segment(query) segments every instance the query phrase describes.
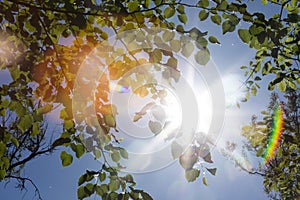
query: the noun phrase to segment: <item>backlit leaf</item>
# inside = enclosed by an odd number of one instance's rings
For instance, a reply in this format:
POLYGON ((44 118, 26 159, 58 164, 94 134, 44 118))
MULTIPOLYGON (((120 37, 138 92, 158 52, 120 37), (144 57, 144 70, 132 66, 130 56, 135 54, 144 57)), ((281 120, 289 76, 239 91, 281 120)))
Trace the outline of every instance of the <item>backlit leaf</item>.
POLYGON ((205 186, 208 186, 208 183, 206 177, 204 177, 203 176, 202 181, 205 186))
POLYGON ((66 151, 62 151, 60 155, 60 158, 62 162, 63 167, 68 166, 72 163, 73 159, 72 155, 68 154, 66 151))
POLYGON ((148 126, 152 133, 156 135, 157 134, 161 132, 162 128, 162 127, 161 123, 155 121, 151 121, 151 119, 148 124, 148 126))
POLYGON ((186 170, 185 173, 185 177, 188 182, 192 182, 196 180, 197 177, 199 177, 200 171, 201 170, 196 169, 192 168, 194 169, 186 170))
POLYGON ((220 44, 220 43, 216 37, 214 36, 210 36, 209 39, 210 42, 213 43, 220 44))
POLYGON ((178 17, 179 21, 185 24, 187 23, 188 19, 187 15, 185 14, 182 14, 178 15, 178 17))
POLYGON ((176 159, 180 157, 180 156, 183 152, 183 148, 175 141, 173 141, 171 146, 171 150, 173 158, 174 159, 176 159))
POLYGON ((210 168, 212 169, 206 168, 211 174, 215 176, 216 174, 217 168, 210 168))
POLYGON ((212 22, 218 25, 220 25, 222 21, 221 17, 217 14, 216 14, 212 16, 211 17, 212 22))
POLYGON ((167 7, 164 11, 164 15, 167 19, 168 18, 172 17, 175 13, 175 9, 171 7, 167 7))
POLYGON ((249 43, 251 38, 251 36, 249 32, 249 30, 245 29, 239 29, 238 32, 238 34, 241 39, 244 43, 249 43))
POLYGON ((210 55, 208 51, 206 50, 200 50, 200 52, 199 50, 195 56, 195 59, 197 63, 201 65, 205 65, 209 62, 210 58, 210 55))
POLYGON ((204 21, 206 18, 207 20, 207 18, 209 15, 209 13, 204 10, 201 10, 198 15, 198 17, 200 21, 204 21))

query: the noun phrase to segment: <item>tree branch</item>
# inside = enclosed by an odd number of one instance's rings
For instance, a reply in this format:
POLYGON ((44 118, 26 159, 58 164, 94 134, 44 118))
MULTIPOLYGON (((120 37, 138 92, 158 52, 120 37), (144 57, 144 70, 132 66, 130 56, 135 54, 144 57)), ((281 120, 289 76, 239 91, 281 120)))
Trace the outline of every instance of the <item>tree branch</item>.
POLYGON ((106 12, 99 13, 99 9, 96 13, 86 12, 81 12, 74 10, 64 10, 53 8, 45 7, 34 5, 30 3, 20 1, 16 0, 8 0, 9 2, 24 6, 26 7, 38 9, 38 10, 49 11, 61 13, 68 14, 77 14, 93 16, 99 16, 103 17, 116 16, 116 14, 111 13, 109 14, 106 12))
POLYGON ((24 164, 37 156, 43 154, 52 152, 55 148, 56 147, 51 146, 50 148, 43 150, 39 151, 35 151, 30 154, 29 156, 24 159, 9 166, 8 170, 6 171, 10 171, 14 168, 23 164, 24 164))
POLYGON ((21 181, 21 189, 26 189, 25 184, 26 180, 28 182, 33 186, 35 190, 35 194, 38 198, 39 200, 43 200, 42 199, 39 189, 35 183, 29 178, 17 176, 9 175, 4 177, 7 178, 12 178, 18 180, 20 183, 21 181))

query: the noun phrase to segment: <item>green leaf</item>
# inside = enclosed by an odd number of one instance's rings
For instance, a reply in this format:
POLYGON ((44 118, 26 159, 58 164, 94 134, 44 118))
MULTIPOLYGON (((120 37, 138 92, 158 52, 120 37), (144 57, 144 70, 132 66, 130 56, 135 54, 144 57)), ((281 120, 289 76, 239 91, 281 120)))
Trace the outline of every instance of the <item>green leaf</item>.
POLYGON ((224 34, 228 32, 233 32, 235 29, 235 25, 232 24, 230 20, 228 20, 222 23, 222 33, 224 34))
POLYGON ((78 199, 82 200, 83 199, 89 196, 85 193, 84 187, 82 186, 83 187, 79 187, 77 190, 77 195, 78 199))
POLYGON ((205 186, 208 186, 208 183, 206 177, 204 177, 203 176, 202 181, 205 186))
POLYGON ((81 144, 77 144, 77 145, 73 143, 71 145, 72 150, 75 152, 76 156, 78 159, 85 153, 85 149, 83 145, 81 144))
POLYGON ((249 30, 245 29, 239 29, 238 32, 238 34, 240 38, 243 42, 248 44, 250 42, 251 38, 251 36, 249 30))
POLYGON ((162 37, 165 42, 169 42, 169 41, 173 40, 174 36, 175 36, 175 32, 171 31, 165 31, 162 37))
POLYGON ((208 50, 200 50, 200 52, 199 50, 195 56, 195 59, 197 63, 201 65, 205 65, 209 62, 210 58, 210 54, 209 54, 208 50))
POLYGON ((172 51, 176 52, 180 52, 179 51, 181 48, 181 44, 179 40, 174 40, 170 41, 170 44, 172 51))
POLYGON ((218 25, 220 25, 222 21, 221 17, 217 14, 216 14, 212 16, 211 17, 212 22, 218 25))
POLYGON ((5 178, 6 174, 6 170, 0 169, 0 180, 3 180, 5 178))
POLYGON ((15 147, 18 147, 19 146, 19 142, 18 141, 16 138, 12 137, 11 140, 11 141, 15 147))
POLYGON ((133 118, 133 122, 136 122, 142 118, 142 115, 136 114, 133 118))
POLYGON ((187 23, 188 19, 187 15, 185 14, 182 14, 178 15, 178 17, 179 21, 185 24, 187 23))
POLYGON ((6 145, 4 143, 0 142, 0 158, 5 154, 6 150, 6 145))
POLYGON ((165 18, 169 18, 173 16, 175 13, 175 9, 171 7, 166 7, 168 8, 165 8, 164 12, 164 16, 165 18))
POLYGON ((198 17, 200 21, 205 21, 203 20, 207 19, 208 15, 209 17, 209 12, 204 11, 206 10, 201 10, 198 15, 198 17))
POLYGON ((174 160, 175 159, 176 159, 180 157, 180 156, 183 152, 183 147, 180 145, 175 141, 173 141, 171 147, 171 152, 174 160))
POLYGON ((257 88, 254 86, 252 86, 251 89, 251 94, 254 96, 256 96, 257 92, 257 88))
POLYGON ((63 167, 68 166, 72 163, 73 159, 72 155, 68 154, 66 151, 62 151, 60 155, 60 158, 62 162, 63 167))
POLYGON ((153 198, 147 193, 143 191, 142 190, 141 195, 143 200, 153 200, 153 198))
POLYGON ((200 171, 201 170, 196 169, 192 168, 194 169, 186 170, 185 173, 185 177, 188 182, 192 182, 196 180, 197 177, 199 177, 200 171))
POLYGON ((40 132, 40 127, 38 122, 34 122, 33 125, 32 136, 35 136, 39 134, 40 132))
POLYGON ((20 120, 17 126, 18 126, 19 129, 24 133, 27 129, 31 127, 33 122, 33 119, 31 115, 24 115, 20 120))
POLYGON ((185 7, 182 5, 178 5, 177 10, 180 14, 184 14, 185 12, 185 7))
POLYGON ((51 104, 46 104, 46 105, 37 109, 37 114, 38 114, 42 115, 47 113, 51 111, 53 107, 53 105, 51 104))
POLYGON ((185 31, 183 26, 181 24, 176 26, 176 31, 181 32, 179 33, 184 33, 184 31, 185 31))
POLYGON ((131 174, 126 174, 122 179, 129 183, 134 183, 134 180, 131 174))
POLYGON ((111 154, 111 157, 113 161, 117 163, 118 162, 120 161, 121 157, 119 152, 115 151, 114 150, 111 154))
POLYGON ((65 108, 61 110, 60 113, 60 119, 66 120, 64 119, 70 119, 70 117, 68 115, 66 108, 65 108))
POLYGON ((156 135, 160 133, 162 129, 162 127, 161 123, 160 123, 156 121, 152 121, 150 120, 148 124, 148 126, 152 133, 156 135))
POLYGON ((133 2, 129 2, 128 5, 129 12, 133 12, 138 10, 139 8, 139 3, 136 1, 131 1, 133 2))
POLYGON ((262 4, 264 5, 268 4, 268 0, 262 0, 262 4))
POLYGON ((6 157, 2 157, 0 161, 2 160, 2 169, 8 169, 10 165, 10 162, 8 158, 6 157))
POLYGON ((216 174, 217 168, 210 168, 212 169, 206 168, 211 174, 215 176, 216 174))
POLYGON ((194 46, 192 42, 187 42, 189 43, 186 43, 183 47, 181 52, 183 55, 184 56, 187 58, 191 55, 194 49, 194 46))
POLYGON ((90 183, 89 183, 84 186, 84 190, 87 195, 87 196, 91 196, 95 191, 96 187, 95 189, 94 184, 90 183))
POLYGON ((176 69, 178 64, 178 60, 176 58, 172 57, 171 56, 168 60, 166 65, 171 67, 175 69, 176 69))
POLYGON ((162 59, 162 53, 160 49, 154 49, 154 50, 151 54, 150 60, 152 61, 150 62, 159 63, 162 59))
POLYGON ((157 105, 156 105, 152 107, 150 111, 151 111, 151 115, 157 120, 162 123, 166 120, 166 115, 165 111, 161 106, 157 105))
POLYGON ((226 10, 228 6, 228 2, 224 0, 222 0, 221 5, 220 3, 217 7, 217 9, 222 11, 226 10))
POLYGON ((82 185, 85 181, 86 182, 87 175, 85 174, 81 176, 80 176, 78 180, 78 186, 82 185))
POLYGON ((190 150, 192 149, 188 148, 179 158, 180 165, 186 170, 192 169, 195 163, 197 162, 198 158, 195 154, 196 153, 190 150))
POLYGON ((120 184, 119 180, 115 179, 115 180, 112 179, 109 184, 108 187, 109 185, 109 190, 111 191, 115 191, 119 189, 120 185, 120 184))
POLYGON ((128 153, 125 149, 121 148, 120 150, 120 154, 123 158, 128 159, 128 153))
POLYGON ((149 8, 150 6, 151 0, 145 0, 145 3, 144 4, 146 8, 149 8))
POLYGON ((93 152, 96 160, 97 159, 98 160, 101 156, 101 152, 98 150, 97 149, 93 150, 93 152))
POLYGON ((286 90, 286 82, 283 80, 279 82, 277 86, 278 86, 278 88, 281 92, 285 92, 286 90))
POLYGON ((67 131, 68 130, 74 127, 75 125, 73 121, 74 120, 64 120, 64 127, 67 131))
POLYGON ((99 178, 102 183, 106 178, 106 173, 105 172, 101 172, 99 175, 99 178))
POLYGON ((214 36, 210 36, 209 39, 210 42, 213 43, 220 44, 220 43, 216 37, 214 36))
POLYGON ((209 0, 201 0, 198 2, 198 6, 203 8, 207 8, 209 5, 209 0))
POLYGON ((256 155, 258 157, 262 156, 265 150, 264 148, 261 148, 257 150, 256 155))
POLYGON ((295 91, 297 88, 296 84, 292 81, 287 81, 288 84, 290 88, 294 89, 295 91))
POLYGON ((112 127, 116 127, 116 123, 115 119, 113 115, 105 115, 104 118, 104 120, 107 126, 112 127))

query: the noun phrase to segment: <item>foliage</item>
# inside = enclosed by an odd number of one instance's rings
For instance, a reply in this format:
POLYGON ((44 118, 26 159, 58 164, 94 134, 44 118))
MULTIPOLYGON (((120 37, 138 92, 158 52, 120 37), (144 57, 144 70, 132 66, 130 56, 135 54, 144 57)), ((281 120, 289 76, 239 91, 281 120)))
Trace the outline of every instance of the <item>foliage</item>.
MULTIPOLYGON (((119 146, 118 132, 116 117, 118 108, 110 103, 110 81, 119 80, 131 69, 142 64, 153 63, 170 66, 174 69, 170 71, 157 68, 167 80, 177 82, 180 77, 176 53, 186 58, 192 58, 200 65, 205 65, 209 60, 208 42, 215 45, 220 43, 217 38, 195 27, 187 29, 189 21, 187 13, 190 8, 198 11, 199 23, 205 23, 206 19, 221 27, 223 34, 234 32, 241 21, 249 23, 250 27, 237 30, 241 40, 257 51, 255 62, 251 62, 246 74, 248 88, 255 96, 261 78, 258 73, 262 75, 273 74, 277 77, 269 83, 269 89, 273 89, 276 84, 283 92, 287 85, 294 89, 299 82, 299 65, 299 1, 271 1, 270 4, 277 4, 281 11, 267 20, 263 13, 250 13, 241 1, 231 2, 224 0, 201 0, 194 4, 171 0, 148 0, 114 1, 104 0, 100 2, 91 0, 82 1, 78 0, 62 1, 58 0, 46 1, 35 1, 5 0, 0 2, 0 33, 1 51, 0 68, 9 71, 12 78, 11 83, 1 85, 0 113, 2 123, 0 127, 0 180, 7 180, 14 177, 24 183, 25 179, 18 175, 27 162, 39 155, 50 152, 61 146, 66 149, 60 155, 63 167, 72 164, 75 155, 78 159, 88 152, 104 162, 100 171, 88 171, 79 178, 78 198, 82 199, 95 193, 105 199, 128 198, 137 199, 152 199, 146 192, 134 188, 135 183, 130 175, 123 176, 119 173, 121 168, 120 159, 127 159, 126 150, 119 146), (108 65, 108 71, 104 71, 100 79, 92 83, 86 82, 83 78, 75 80, 78 71, 85 58, 96 47, 103 50, 98 54, 101 58, 99 65, 103 69, 108 65), (81 81, 80 89, 88 91, 90 85, 97 87, 95 94, 86 94, 83 98, 95 100, 94 105, 87 104, 75 105, 87 111, 96 109, 97 117, 96 123, 91 116, 84 116, 75 119, 72 108, 73 88, 79 83, 75 81, 81 81), (55 109, 59 109, 62 124, 60 137, 53 141, 49 141, 46 136, 47 128, 44 117, 55 109), (124 33, 131 30, 135 30, 118 41, 124 44, 121 48, 108 42, 108 35, 124 33), (182 37, 174 39, 174 31, 181 33, 182 37), (165 30, 157 33, 151 28, 162 28, 165 30), (89 182, 95 178, 100 181, 95 184, 89 182), (145 40, 154 45, 150 47, 145 44, 145 40), (139 58, 138 53, 144 53, 144 58, 139 58), (114 166, 110 165, 109 159, 113 160, 114 166), (187 38, 192 38, 194 42, 188 42, 187 38), (142 45, 148 47, 136 49, 142 45)), ((211 164, 209 145, 195 141, 185 150, 173 144, 173 158, 178 158, 186 172, 187 181, 194 181, 199 175, 199 170, 193 167, 199 159, 211 164)), ((163 103, 162 91, 154 85, 134 90, 136 95, 143 97, 160 98, 163 103)), ((147 70, 148 76, 140 78, 139 82, 128 80, 122 83, 130 89, 154 76, 147 70)), ((148 124, 154 134, 161 128, 158 121, 154 121, 148 124)), ((145 115, 141 113, 136 115, 133 121, 137 121, 145 115)), ((215 169, 207 169, 211 174, 215 175, 215 169)), ((202 182, 207 185, 205 176, 202 182)))
POLYGON ((290 88, 287 88, 287 92, 284 96, 284 100, 280 102, 278 94, 274 93, 271 95, 271 99, 267 110, 262 112, 262 120, 258 120, 258 118, 253 116, 251 124, 243 127, 243 136, 247 139, 246 144, 247 148, 252 151, 255 152, 257 157, 263 157, 264 151, 267 147, 268 142, 273 126, 273 121, 274 107, 279 103, 283 104, 284 116, 284 127, 281 138, 280 144, 277 150, 275 158, 265 165, 259 167, 258 171, 264 178, 264 187, 267 194, 273 199, 298 199, 300 194, 299 173, 298 164, 300 160, 299 136, 300 132, 300 107, 299 90, 295 91, 290 88))
POLYGON ((244 21, 250 24, 249 28, 243 29, 239 29, 238 32, 239 36, 243 42, 249 45, 249 47, 257 50, 254 61, 250 61, 249 67, 243 66, 241 68, 246 70, 245 75, 249 77, 246 83, 248 90, 246 100, 250 98, 250 93, 255 96, 259 87, 258 82, 265 76, 271 74, 273 80, 269 82, 268 89, 273 90, 276 84, 281 92, 285 92, 287 86, 295 90, 300 83, 299 72, 299 57, 300 53, 299 46, 300 33, 299 26, 300 21, 299 10, 299 2, 294 0, 288 1, 271 1, 262 1, 263 4, 272 4, 281 12, 274 12, 270 18, 267 18, 264 13, 257 12, 250 15, 246 14, 242 16, 244 21))

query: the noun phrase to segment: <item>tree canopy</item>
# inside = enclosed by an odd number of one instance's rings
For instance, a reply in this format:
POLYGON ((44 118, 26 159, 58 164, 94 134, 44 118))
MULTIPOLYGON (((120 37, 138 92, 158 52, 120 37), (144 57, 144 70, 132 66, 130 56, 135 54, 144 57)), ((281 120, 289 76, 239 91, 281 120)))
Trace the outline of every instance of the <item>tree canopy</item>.
POLYGON ((261 112, 262 116, 253 116, 250 125, 244 126, 242 134, 247 140, 245 143, 245 147, 256 154, 257 158, 265 157, 266 151, 268 147, 272 132, 275 126, 274 123, 275 107, 279 104, 284 112, 283 119, 283 125, 282 134, 280 138, 280 142, 275 155, 269 162, 265 163, 261 162, 261 165, 256 169, 264 178, 264 187, 267 194, 273 199, 298 199, 300 192, 299 175, 299 170, 296 168, 300 158, 299 153, 299 100, 299 90, 295 91, 287 87, 287 91, 282 100, 277 93, 272 93, 269 105, 267 110, 261 112))
MULTIPOLYGON (((245 70, 246 83, 248 90, 245 100, 249 99, 251 94, 255 96, 261 80, 266 76, 270 77, 268 89, 273 90, 276 85, 283 93, 287 88, 296 89, 300 82, 299 71, 299 2, 295 0, 261 0, 264 6, 274 5, 278 8, 270 18, 263 13, 250 11, 247 5, 241 1, 213 0, 203 0, 192 2, 169 0, 147 0, 113 1, 75 0, 63 1, 57 0, 45 1, 33 0, 29 1, 3 0, 0 4, 0 53, 0 69, 9 71, 11 78, 10 83, 0 85, 0 158, 0 180, 18 179, 24 185, 25 178, 20 176, 21 171, 29 161, 40 155, 50 153, 62 145, 60 157, 63 166, 71 165, 74 157, 79 158, 90 152, 97 160, 102 159, 103 165, 99 171, 87 170, 78 180, 77 199, 82 199, 95 193, 105 199, 151 199, 150 195, 136 187, 132 175, 120 173, 123 167, 121 163, 128 158, 128 152, 119 144, 123 142, 118 135, 117 116, 120 108, 113 105, 111 92, 112 84, 121 85, 125 91, 130 89, 139 97, 152 99, 156 103, 144 108, 133 117, 133 122, 137 123, 150 109, 157 121, 149 121, 149 129, 156 136, 162 128, 163 113, 159 110, 165 103, 166 92, 164 88, 159 87, 156 74, 160 73, 171 87, 180 81, 181 74, 178 56, 189 59, 198 66, 204 66, 210 61, 209 44, 220 44, 218 38, 197 27, 188 27, 189 18, 188 11, 197 11, 199 24, 209 21, 221 28, 223 35, 236 32, 241 40, 257 51, 254 59, 246 66, 240 67, 245 70), (59 138, 51 139, 45 116, 58 108, 62 124, 59 138), (243 28, 236 27, 239 23, 244 23, 243 28), (87 66, 86 71, 80 71, 82 66, 87 66), (114 40, 110 41, 111 35, 115 35, 114 40), (94 63, 89 69, 89 62, 94 63), (100 181, 94 183, 95 178, 100 181), (80 95, 75 91, 81 91, 80 95)), ((185 171, 187 181, 194 181, 200 174, 200 170, 193 167, 199 159, 211 164, 210 145, 209 141, 200 141, 196 138, 191 138, 188 145, 172 144, 172 157, 177 158, 185 171)), ((208 172, 215 175, 216 169, 207 168, 208 172)), ((207 186, 207 180, 203 177, 203 183, 207 186)))

